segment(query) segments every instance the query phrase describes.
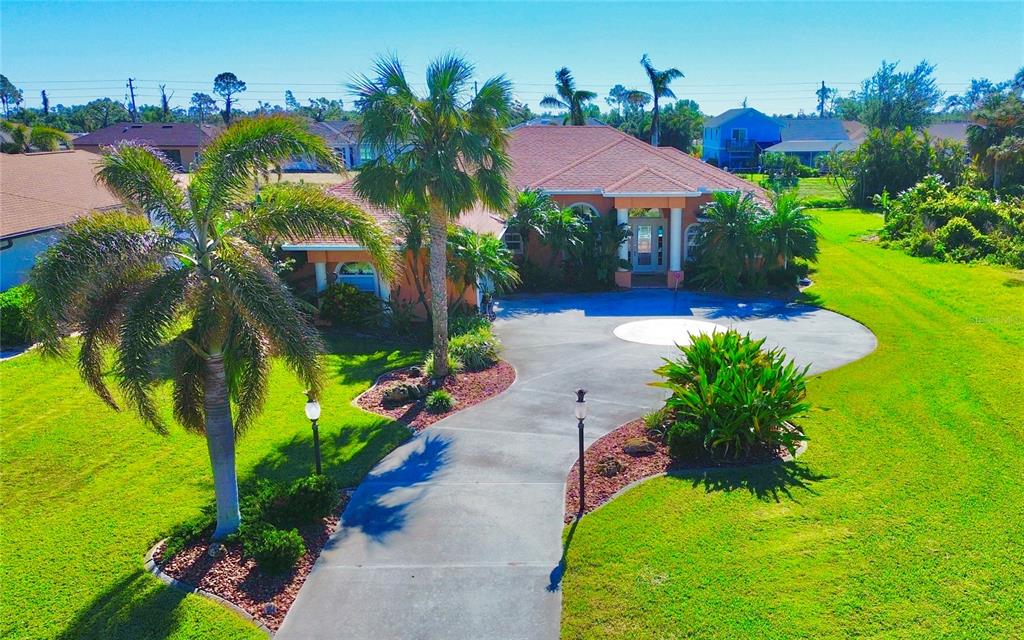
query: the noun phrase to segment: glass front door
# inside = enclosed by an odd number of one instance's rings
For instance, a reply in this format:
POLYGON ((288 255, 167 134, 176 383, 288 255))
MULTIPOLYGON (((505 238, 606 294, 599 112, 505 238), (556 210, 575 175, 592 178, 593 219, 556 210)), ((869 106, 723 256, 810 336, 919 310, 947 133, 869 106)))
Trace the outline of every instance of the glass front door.
POLYGON ((641 273, 649 273, 665 271, 667 244, 665 234, 666 227, 664 219, 636 218, 631 221, 632 232, 631 245, 631 262, 634 272, 641 273))

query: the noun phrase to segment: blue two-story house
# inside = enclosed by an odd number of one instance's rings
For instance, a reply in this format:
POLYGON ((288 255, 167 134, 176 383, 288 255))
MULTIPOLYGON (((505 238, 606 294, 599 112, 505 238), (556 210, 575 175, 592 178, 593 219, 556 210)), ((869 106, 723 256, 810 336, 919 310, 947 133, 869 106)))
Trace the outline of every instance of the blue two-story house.
POLYGON ((734 169, 755 167, 760 151, 782 141, 780 122, 753 108, 738 108, 728 110, 717 116, 705 121, 703 133, 703 146, 702 159, 723 168, 734 169))

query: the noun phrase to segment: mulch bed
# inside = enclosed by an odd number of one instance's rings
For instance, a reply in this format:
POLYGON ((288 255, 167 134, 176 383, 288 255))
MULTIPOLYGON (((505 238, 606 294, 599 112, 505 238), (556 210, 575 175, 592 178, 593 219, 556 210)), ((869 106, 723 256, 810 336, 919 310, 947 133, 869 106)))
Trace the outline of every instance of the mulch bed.
POLYGON ((448 391, 455 398, 455 405, 451 411, 444 413, 432 413, 426 410, 424 399, 401 405, 384 404, 383 398, 386 390, 404 383, 415 384, 428 384, 429 380, 417 366, 392 371, 380 377, 374 386, 359 396, 355 402, 359 407, 371 412, 387 416, 406 425, 414 431, 418 432, 453 413, 477 404, 506 390, 516 379, 515 369, 505 361, 500 362, 482 371, 466 372, 446 378, 440 388, 448 391))
POLYGON ((226 544, 215 558, 207 554, 211 542, 205 537, 195 540, 169 560, 163 557, 163 544, 156 552, 154 558, 164 573, 178 580, 217 595, 233 603, 276 632, 329 537, 337 528, 340 516, 351 495, 346 490, 333 514, 316 523, 298 529, 308 550, 290 573, 277 576, 264 575, 257 568, 254 560, 242 556, 241 544, 226 544))
MULTIPOLYGON (((670 456, 666 445, 656 438, 650 439, 644 420, 638 419, 620 426, 595 442, 585 450, 586 478, 586 503, 584 513, 589 513, 611 499, 617 492, 633 482, 673 470, 679 470, 718 467, 724 468, 763 463, 790 458, 784 449, 751 458, 738 460, 718 460, 710 459, 688 462, 674 461, 670 456), (622 448, 627 441, 637 438, 647 440, 653 444, 654 451, 648 454, 632 455, 624 452, 622 448), (600 468, 610 463, 613 458, 620 466, 620 472, 608 478, 600 473, 600 468)), ((568 474, 566 489, 564 522, 568 523, 576 517, 579 507, 579 465, 576 461, 568 474)))

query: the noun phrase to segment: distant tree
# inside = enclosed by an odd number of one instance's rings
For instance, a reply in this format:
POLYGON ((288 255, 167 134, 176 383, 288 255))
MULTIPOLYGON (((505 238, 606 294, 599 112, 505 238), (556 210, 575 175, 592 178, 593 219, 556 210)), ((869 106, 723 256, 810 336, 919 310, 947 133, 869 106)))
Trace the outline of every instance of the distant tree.
POLYGON ((20 104, 23 98, 23 94, 21 90, 16 87, 6 76, 0 74, 0 100, 4 109, 4 113, 5 117, 10 117, 10 110, 11 106, 16 106, 20 104))
POLYGON ((657 147, 660 140, 660 117, 659 100, 663 97, 675 99, 677 97, 668 85, 674 80, 684 77, 683 73, 675 68, 660 70, 654 68, 650 61, 649 56, 645 53, 640 62, 648 77, 652 89, 651 94, 653 99, 651 133, 651 145, 657 147))
POLYGON ((215 76, 213 91, 224 99, 225 108, 222 115, 225 124, 231 125, 233 103, 233 96, 246 90, 246 84, 237 78, 236 75, 230 72, 224 72, 215 76))
POLYGON ((1007 186, 1024 184, 1024 158, 1020 142, 1024 137, 1024 100, 1014 91, 991 93, 971 116, 972 122, 967 131, 968 148, 978 168, 996 190, 1007 186))
POLYGON ((335 99, 329 99, 325 97, 309 98, 309 105, 304 109, 303 113, 315 121, 318 122, 341 119, 344 114, 343 101, 335 99))
POLYGON ((512 104, 509 122, 509 126, 515 126, 533 119, 535 116, 528 105, 515 99, 512 104))
POLYGON ((597 94, 591 91, 581 90, 576 89, 575 81, 568 67, 563 67, 555 73, 556 83, 556 96, 547 95, 541 100, 540 105, 546 108, 559 108, 568 110, 568 123, 579 127, 586 123, 586 118, 584 114, 584 106, 589 102, 597 98, 597 94))
POLYGON ((170 99, 173 97, 173 90, 169 96, 166 92, 166 85, 161 84, 159 86, 161 101, 161 110, 165 121, 170 121, 171 117, 170 99))
POLYGON ((49 116, 50 107, 49 98, 47 94, 46 90, 42 90, 41 93, 42 113, 45 118, 49 116))
POLYGON ((295 97, 291 90, 285 90, 285 106, 287 110, 296 112, 301 110, 301 105, 295 97))
POLYGON ((196 91, 191 97, 190 102, 189 116, 194 119, 197 123, 202 124, 206 123, 208 118, 217 110, 217 103, 210 95, 196 91))
POLYGON ((83 109, 76 113, 76 117, 73 121, 80 125, 80 129, 88 132, 109 126, 115 123, 131 121, 131 116, 125 105, 109 98, 101 98, 90 102, 84 105, 83 109))
POLYGON ((71 149, 72 143, 71 137, 63 131, 51 127, 40 125, 30 127, 26 125, 4 120, 0 122, 0 130, 10 139, 0 145, 0 149, 3 153, 16 154, 27 153, 31 151, 57 151, 62 144, 71 149))
POLYGON ((939 89, 933 75, 935 66, 923 60, 909 72, 897 72, 898 62, 890 63, 883 60, 879 68, 872 77, 864 81, 860 89, 852 93, 843 103, 843 117, 855 115, 857 119, 868 127, 898 130, 908 127, 919 130, 930 122, 943 94, 939 89))
POLYGON ((831 115, 832 108, 837 92, 836 88, 827 87, 823 80, 821 86, 815 93, 818 99, 817 106, 818 114, 820 118, 826 117, 826 114, 831 115))

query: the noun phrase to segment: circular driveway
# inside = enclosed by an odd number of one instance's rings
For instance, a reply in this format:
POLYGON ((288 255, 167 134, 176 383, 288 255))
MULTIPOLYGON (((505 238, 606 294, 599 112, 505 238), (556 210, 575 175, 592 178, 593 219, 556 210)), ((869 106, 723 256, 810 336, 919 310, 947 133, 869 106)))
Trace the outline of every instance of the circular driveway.
MULTIPOLYGON (((876 346, 874 335, 859 323, 826 310, 771 300, 746 300, 661 290, 633 290, 616 293, 519 297, 502 301, 495 327, 505 346, 504 357, 516 367, 518 379, 505 393, 438 422, 388 455, 374 468, 352 496, 337 532, 332 536, 276 636, 277 640, 347 637, 381 639, 395 638, 558 639, 561 608, 562 542, 565 478, 576 457, 575 388, 586 387, 589 412, 585 430, 588 443, 661 404, 668 391, 648 385, 663 358, 679 354, 675 345, 632 343, 616 337, 615 329, 627 323, 661 319, 711 323, 760 337, 817 373, 868 355, 876 346)), ((669 328, 667 335, 686 325, 673 322, 645 326, 669 328)))

